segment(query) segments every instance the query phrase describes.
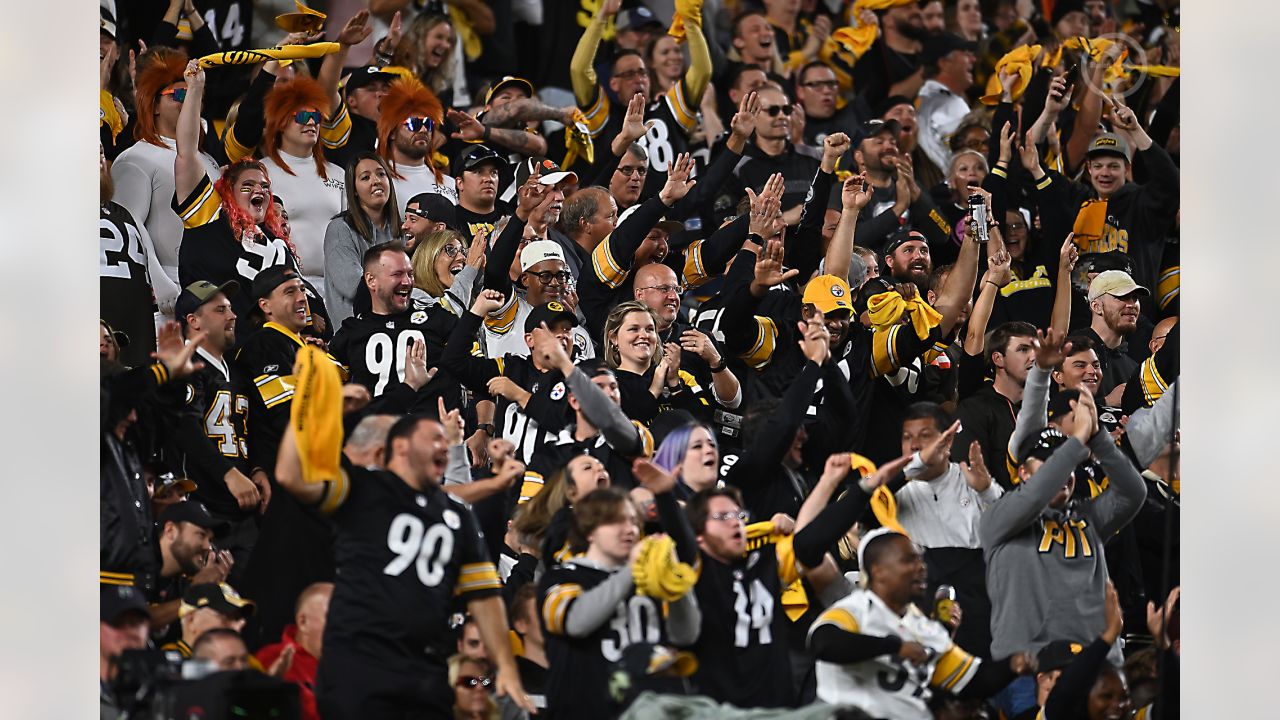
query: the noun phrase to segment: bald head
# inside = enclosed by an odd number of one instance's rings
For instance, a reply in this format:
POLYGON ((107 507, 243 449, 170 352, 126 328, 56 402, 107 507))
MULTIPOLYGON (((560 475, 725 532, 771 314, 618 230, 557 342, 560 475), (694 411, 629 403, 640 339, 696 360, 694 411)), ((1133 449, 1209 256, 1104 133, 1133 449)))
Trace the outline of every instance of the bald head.
POLYGON ((1178 316, 1172 316, 1163 319, 1154 326, 1149 344, 1149 350, 1153 355, 1164 345, 1166 337, 1178 322, 1178 316))
POLYGON ((633 289, 635 299, 654 311, 658 318, 658 331, 665 330, 674 322, 680 308, 680 290, 675 272, 668 266, 658 263, 649 263, 637 268, 633 289))
POLYGON ((394 415, 371 415, 362 419, 347 439, 343 449, 348 458, 353 464, 363 467, 381 467, 388 432, 397 419, 394 415))
POLYGON ((309 585, 300 594, 295 607, 296 641, 313 657, 320 658, 322 651, 322 643, 329 605, 334 587, 333 583, 321 582, 309 585))

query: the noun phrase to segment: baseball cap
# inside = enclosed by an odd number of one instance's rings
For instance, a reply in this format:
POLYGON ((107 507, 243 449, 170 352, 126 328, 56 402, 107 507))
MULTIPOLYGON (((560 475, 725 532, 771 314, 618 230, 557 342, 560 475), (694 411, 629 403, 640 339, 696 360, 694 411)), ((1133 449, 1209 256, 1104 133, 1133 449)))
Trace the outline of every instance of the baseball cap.
POLYGON ((915 230, 899 229, 889 238, 884 251, 884 255, 888 255, 895 251, 898 247, 910 241, 919 241, 927 244, 927 238, 920 232, 915 230))
POLYGON ((1056 393, 1049 401, 1047 407, 1047 419, 1052 420, 1063 416, 1072 412, 1070 402, 1078 399, 1080 395, 1079 391, 1075 389, 1067 389, 1056 393))
MULTIPOLYGON (((662 230, 670 234, 684 230, 685 228, 684 224, 678 221, 668 220, 665 216, 656 223, 654 227, 662 230)), ((619 216, 618 221, 619 225, 631 216, 641 205, 638 203, 628 208, 619 216)))
POLYGON ((242 598, 231 586, 224 583, 217 584, 208 583, 190 586, 183 595, 178 615, 182 617, 196 610, 207 607, 227 615, 237 615, 247 618, 253 615, 257 605, 252 601, 242 598))
POLYGON ((196 312, 201 306, 214 298, 218 293, 222 293, 229 298, 239 292, 240 287, 238 282, 231 280, 218 285, 205 280, 198 280, 185 287, 179 295, 175 303, 175 315, 183 324, 187 315, 196 312))
POLYGON ((884 132, 893 132, 895 135, 901 131, 901 125, 897 120, 893 119, 886 120, 878 118, 874 118, 864 122, 861 127, 863 139, 867 139, 884 132))
POLYGON ((576 183, 578 179, 576 173, 569 171, 563 171, 557 163, 544 157, 530 158, 518 165, 515 174, 515 183, 517 187, 523 186, 536 169, 540 169, 540 184, 552 186, 569 179, 576 183))
POLYGON ((1035 434, 1025 439, 1019 448, 1018 461, 1020 465, 1030 459, 1047 460, 1059 446, 1066 442, 1068 438, 1055 428, 1047 427, 1035 434))
POLYGON ((171 472, 165 472, 157 476, 157 484, 154 494, 155 498, 163 498, 171 494, 188 494, 193 492, 199 487, 194 481, 187 477, 180 477, 171 472))
POLYGON ((1117 250, 1098 253, 1085 253, 1080 256, 1077 265, 1083 272, 1101 273, 1110 270, 1120 270, 1132 275, 1133 267, 1131 258, 1124 252, 1117 250))
POLYGON ((524 272, 536 264, 545 260, 556 260, 565 261, 563 251, 557 242, 550 240, 539 240, 528 243, 520 254, 521 271, 524 272))
POLYGON ((456 176, 467 170, 472 170, 481 164, 488 163, 494 164, 501 170, 507 167, 507 161, 494 150, 484 145, 473 145, 458 156, 453 168, 453 174, 456 176))
POLYGON ((424 192, 413 196, 406 204, 406 213, 411 213, 433 222, 441 222, 452 228, 456 225, 456 206, 447 198, 440 193, 430 192, 424 192), (416 206, 416 210, 409 207, 416 206))
POLYGON ((645 27, 663 28, 664 26, 648 8, 644 6, 637 7, 622 11, 618 14, 615 26, 616 31, 632 30, 645 27))
POLYGON ((255 300, 268 297, 278 286, 291 279, 300 279, 299 274, 291 268, 281 265, 277 265, 268 268, 258 273, 253 280, 252 287, 252 293, 255 300))
POLYGON ((100 621, 115 625, 126 613, 133 612, 149 617, 149 612, 147 603, 141 592, 132 585, 100 585, 100 621))
POLYGON ((505 76, 500 80, 486 93, 484 101, 487 106, 491 102, 492 97, 502 90, 509 87, 518 87, 524 90, 529 97, 533 97, 535 93, 532 83, 525 79, 512 76, 505 76))
POLYGON ((923 48, 920 59, 923 64, 930 64, 946 56, 957 49, 974 53, 977 49, 977 43, 963 38, 953 33, 947 32, 936 34, 931 34, 923 41, 923 48))
POLYGON ((1135 292, 1147 297, 1151 294, 1147 288, 1137 284, 1128 273, 1118 270, 1107 270, 1097 275, 1090 284, 1088 292, 1088 300, 1092 301, 1104 295, 1109 294, 1116 297, 1123 297, 1135 292))
POLYGON ((1042 673, 1064 668, 1073 662, 1075 656, 1083 652, 1084 646, 1080 643, 1063 640, 1054 640, 1040 649, 1037 655, 1037 671, 1042 673))
POLYGON ((852 312, 852 298, 849 286, 846 280, 834 275, 822 275, 815 278, 808 283, 804 291, 802 303, 813 305, 824 314, 840 309, 852 312))
POLYGON ((343 84, 343 91, 348 93, 379 81, 389 84, 397 78, 396 74, 388 72, 377 66, 370 65, 357 68, 350 73, 343 84))
POLYGON ((1088 158, 1099 155, 1112 155, 1119 156, 1128 161, 1130 157, 1130 152, 1127 142, 1119 136, 1113 133, 1101 133, 1093 139, 1087 149, 1085 157, 1088 158))
POLYGON ((227 524, 214 519, 202 502, 190 500, 174 503, 164 510, 159 519, 159 524, 161 528, 167 523, 189 522, 203 528, 214 530, 222 529, 227 524))
POLYGON ((526 333, 531 332, 541 324, 545 322, 550 329, 555 323, 561 320, 569 320, 575 328, 578 324, 576 315, 560 302, 552 301, 533 307, 526 319, 524 329, 526 333))
POLYGON ((113 40, 117 38, 117 22, 115 17, 111 10, 104 5, 100 5, 100 32, 106 34, 113 40))

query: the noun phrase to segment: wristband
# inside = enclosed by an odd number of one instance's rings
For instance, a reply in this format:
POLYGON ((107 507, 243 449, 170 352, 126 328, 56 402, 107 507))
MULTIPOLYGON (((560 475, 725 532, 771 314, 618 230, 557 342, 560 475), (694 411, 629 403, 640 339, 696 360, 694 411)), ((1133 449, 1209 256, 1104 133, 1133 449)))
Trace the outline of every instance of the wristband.
POLYGON ((490 142, 491 136, 491 131, 489 126, 485 126, 484 131, 482 137, 483 142, 487 143, 490 142))
POLYGON ((722 371, 726 369, 727 365, 727 362, 722 355, 718 364, 716 365, 710 366, 710 372, 714 374, 722 371))

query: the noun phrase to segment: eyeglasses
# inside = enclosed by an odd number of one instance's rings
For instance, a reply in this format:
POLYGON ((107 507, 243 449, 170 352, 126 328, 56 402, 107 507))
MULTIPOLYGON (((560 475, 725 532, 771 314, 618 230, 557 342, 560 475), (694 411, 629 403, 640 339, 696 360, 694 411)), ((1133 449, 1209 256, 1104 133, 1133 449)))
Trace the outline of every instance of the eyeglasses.
POLYGON ((544 285, 550 285, 553 281, 557 281, 562 284, 567 284, 572 277, 570 273, 566 271, 559 271, 557 272, 549 271, 535 272, 527 272, 527 274, 536 277, 544 285))
POLYGON ((180 103, 184 102, 187 92, 187 88, 171 88, 160 93, 161 96, 172 96, 173 101, 180 103))
POLYGON ((745 521, 749 519, 750 513, 744 509, 736 512, 714 513, 709 514, 708 518, 713 521, 745 521))
POLYGON ((839 84, 837 80, 816 80, 818 81, 813 81, 801 83, 802 87, 824 90, 838 90, 839 84))
POLYGON ((463 252, 463 248, 459 245, 449 244, 442 247, 442 252, 452 258, 457 256, 463 252))
POLYGON ((300 110, 295 113, 293 118, 295 123, 305 126, 310 122, 314 122, 319 125, 320 119, 320 113, 316 110, 300 110))
POLYGON ((630 177, 634 174, 642 178, 646 176, 648 171, 648 166, 635 166, 633 167, 618 167, 617 171, 626 177, 630 177))
POLYGON ((655 290, 664 295, 673 293, 677 295, 682 295, 686 288, 681 284, 670 285, 672 284, 662 284, 664 285, 651 286, 639 288, 642 290, 655 290))
POLYGON ((433 119, 428 117, 409 117, 404 120, 403 125, 409 132, 416 133, 424 129, 429 133, 433 132, 435 123, 433 119))
POLYGON ((455 683, 456 687, 472 689, 479 687, 488 688, 493 685, 494 679, 488 676, 459 676, 455 683))
POLYGON ((632 70, 616 73, 614 77, 621 80, 627 80, 644 76, 647 72, 647 70, 643 68, 638 68, 632 70))
POLYGON ((790 105, 776 105, 774 106, 762 107, 761 111, 766 113, 772 117, 776 117, 780 113, 786 116, 792 115, 794 108, 790 105))

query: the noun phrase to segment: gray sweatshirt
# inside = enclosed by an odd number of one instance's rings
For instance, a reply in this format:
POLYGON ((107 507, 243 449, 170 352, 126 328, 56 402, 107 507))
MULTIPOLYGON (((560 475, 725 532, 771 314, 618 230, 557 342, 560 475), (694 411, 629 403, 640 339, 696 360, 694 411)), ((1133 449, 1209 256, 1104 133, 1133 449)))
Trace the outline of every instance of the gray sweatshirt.
POLYGON ((370 243, 361 236, 340 216, 329 221, 324 238, 325 278, 325 304, 334 331, 340 327, 345 320, 353 315, 352 304, 356 289, 362 278, 362 261, 365 251, 373 245, 391 241, 393 237, 389 228, 374 228, 374 242, 370 243))
POLYGON ((987 565, 987 582, 991 603, 992 656, 1000 659, 1021 651, 1034 653, 1050 641, 1060 639, 1088 643, 1104 630, 1105 584, 1108 578, 1102 544, 1134 517, 1145 499, 1146 487, 1133 465, 1122 455, 1106 432, 1097 433, 1090 441, 1088 449, 1073 437, 1060 446, 1026 482, 1009 492, 980 516, 979 536, 987 565), (1071 502, 1060 511, 1049 508, 1049 503, 1065 484, 1069 475, 1092 451, 1110 478, 1110 490, 1092 499, 1071 502))

